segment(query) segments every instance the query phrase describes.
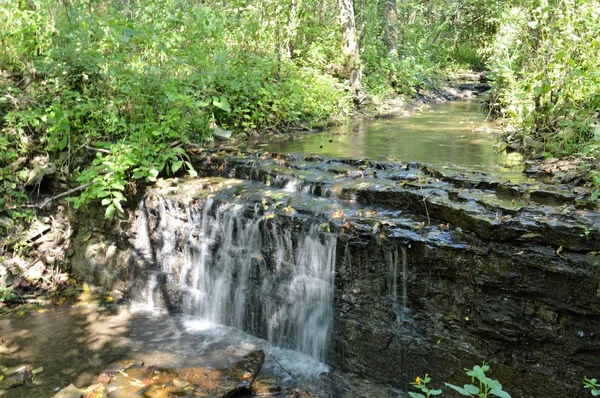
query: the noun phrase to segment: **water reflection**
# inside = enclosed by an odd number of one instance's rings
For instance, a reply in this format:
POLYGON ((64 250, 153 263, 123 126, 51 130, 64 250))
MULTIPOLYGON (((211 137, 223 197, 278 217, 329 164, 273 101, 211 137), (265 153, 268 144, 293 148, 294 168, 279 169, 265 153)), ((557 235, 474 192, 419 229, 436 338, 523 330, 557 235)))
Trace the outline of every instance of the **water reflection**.
POLYGON ((297 137, 289 141, 273 143, 267 149, 276 152, 305 153, 313 153, 331 157, 366 157, 379 160, 415 161, 435 166, 457 165, 480 170, 506 166, 519 166, 523 159, 515 154, 497 153, 493 147, 500 129, 486 119, 486 115, 481 111, 478 100, 465 100, 439 104, 424 112, 404 119, 366 121, 355 121, 348 125, 330 129, 324 132, 297 137))

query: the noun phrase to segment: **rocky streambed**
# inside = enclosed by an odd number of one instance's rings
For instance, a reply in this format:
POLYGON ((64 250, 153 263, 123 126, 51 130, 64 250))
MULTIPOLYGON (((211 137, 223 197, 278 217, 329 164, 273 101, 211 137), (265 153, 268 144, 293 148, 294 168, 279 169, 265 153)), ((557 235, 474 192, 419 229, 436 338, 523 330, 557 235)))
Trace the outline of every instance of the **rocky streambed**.
MULTIPOLYGON (((70 259, 73 270, 83 278, 123 292, 147 304, 226 323, 326 362, 335 369, 408 390, 416 375, 431 374, 436 382, 466 383, 463 369, 488 361, 493 374, 513 396, 576 396, 584 376, 597 374, 600 349, 600 274, 598 254, 600 247, 600 217, 583 193, 570 187, 535 181, 514 183, 495 175, 455 168, 434 168, 415 163, 288 155, 265 152, 235 152, 223 151, 196 157, 195 166, 207 177, 193 180, 164 180, 160 186, 147 191, 136 214, 126 221, 94 229, 82 225, 75 238, 76 251, 70 259), (203 294, 219 292, 221 298, 206 307, 203 294), (214 264, 233 264, 230 273, 221 274, 214 264), (320 329, 311 323, 316 315, 327 320, 320 329)), ((350 387, 331 396, 367 396, 350 387)))

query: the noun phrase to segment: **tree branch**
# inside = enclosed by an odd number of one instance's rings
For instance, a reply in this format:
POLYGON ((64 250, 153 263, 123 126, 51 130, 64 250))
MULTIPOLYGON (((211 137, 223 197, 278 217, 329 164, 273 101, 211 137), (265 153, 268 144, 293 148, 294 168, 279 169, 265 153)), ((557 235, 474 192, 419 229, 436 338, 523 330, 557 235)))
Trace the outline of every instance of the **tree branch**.
POLYGON ((47 199, 43 202, 41 204, 29 205, 23 206, 26 207, 33 207, 37 208, 42 209, 55 200, 71 194, 72 193, 80 191, 94 184, 94 182, 89 182, 89 183, 82 185, 64 192, 60 194, 54 196, 47 199))

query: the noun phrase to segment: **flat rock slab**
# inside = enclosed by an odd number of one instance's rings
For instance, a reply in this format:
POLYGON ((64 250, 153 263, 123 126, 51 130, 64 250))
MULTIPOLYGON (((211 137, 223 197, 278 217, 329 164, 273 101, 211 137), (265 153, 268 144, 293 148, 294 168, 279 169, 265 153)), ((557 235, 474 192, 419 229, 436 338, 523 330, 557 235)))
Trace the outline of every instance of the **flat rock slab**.
POLYGON ((157 398, 177 396, 187 397, 228 398, 241 393, 250 393, 255 378, 259 373, 264 363, 265 356, 263 351, 257 350, 248 354, 228 369, 216 369, 205 367, 171 369, 135 364, 121 368, 117 366, 108 370, 99 376, 100 383, 84 389, 78 389, 71 385, 57 393, 54 398, 63 398, 83 395, 97 397, 123 398, 137 396, 157 398))

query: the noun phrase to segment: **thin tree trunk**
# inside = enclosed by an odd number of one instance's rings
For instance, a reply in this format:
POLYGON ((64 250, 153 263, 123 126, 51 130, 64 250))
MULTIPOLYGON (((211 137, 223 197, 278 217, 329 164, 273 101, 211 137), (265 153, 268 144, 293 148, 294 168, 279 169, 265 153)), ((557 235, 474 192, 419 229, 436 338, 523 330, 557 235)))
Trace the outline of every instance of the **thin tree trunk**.
POLYGON ((353 4, 353 0, 338 0, 340 15, 340 22, 343 38, 343 52, 345 56, 347 68, 349 72, 349 83, 351 88, 354 101, 359 105, 365 101, 367 97, 362 86, 362 71, 359 52, 355 22, 355 17, 353 4))
POLYGON ((386 28, 385 39, 386 45, 390 54, 394 56, 398 56, 398 32, 397 28, 398 20, 397 7, 396 0, 385 0, 385 9, 384 20, 386 28))

